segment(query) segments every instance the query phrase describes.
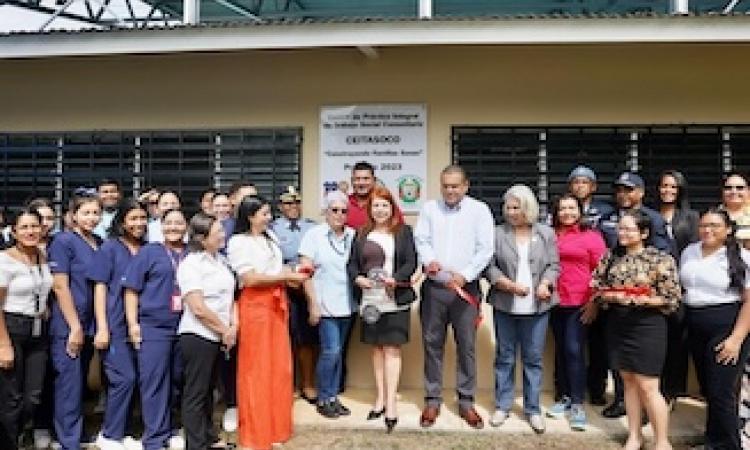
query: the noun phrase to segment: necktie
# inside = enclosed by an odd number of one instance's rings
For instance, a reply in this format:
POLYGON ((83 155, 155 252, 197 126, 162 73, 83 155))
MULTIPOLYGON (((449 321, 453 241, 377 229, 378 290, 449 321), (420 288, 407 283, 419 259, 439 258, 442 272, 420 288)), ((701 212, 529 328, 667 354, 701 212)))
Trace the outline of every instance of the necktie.
POLYGON ((301 231, 301 229, 298 224, 298 219, 289 219, 289 230, 292 231, 301 231))

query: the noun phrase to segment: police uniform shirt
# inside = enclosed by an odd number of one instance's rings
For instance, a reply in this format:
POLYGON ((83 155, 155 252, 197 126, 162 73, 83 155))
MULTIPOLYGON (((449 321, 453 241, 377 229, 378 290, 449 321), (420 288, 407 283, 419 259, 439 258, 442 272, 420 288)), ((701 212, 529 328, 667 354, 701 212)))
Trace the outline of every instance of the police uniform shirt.
POLYGON ((292 221, 285 217, 280 217, 271 222, 271 229, 277 237, 282 253, 283 260, 285 264, 296 264, 299 260, 298 250, 304 234, 316 225, 314 221, 302 218, 292 221))

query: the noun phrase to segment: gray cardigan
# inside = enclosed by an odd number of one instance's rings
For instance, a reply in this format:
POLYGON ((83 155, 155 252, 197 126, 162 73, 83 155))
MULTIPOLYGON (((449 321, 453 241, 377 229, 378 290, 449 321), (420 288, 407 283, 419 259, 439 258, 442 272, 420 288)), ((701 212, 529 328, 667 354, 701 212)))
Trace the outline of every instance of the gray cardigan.
MULTIPOLYGON (((542 280, 548 280, 552 293, 552 298, 545 301, 535 299, 536 313, 542 313, 548 311, 551 307, 560 302, 555 287, 560 270, 558 249, 554 230, 549 226, 541 224, 533 224, 531 232, 531 239, 529 251, 530 264, 533 286, 531 287, 533 295, 542 280)), ((485 276, 492 286, 488 295, 488 302, 498 310, 511 313, 514 294, 497 288, 496 283, 503 276, 515 282, 518 266, 518 253, 512 226, 508 224, 496 226, 495 235, 495 252, 485 272, 485 276)))

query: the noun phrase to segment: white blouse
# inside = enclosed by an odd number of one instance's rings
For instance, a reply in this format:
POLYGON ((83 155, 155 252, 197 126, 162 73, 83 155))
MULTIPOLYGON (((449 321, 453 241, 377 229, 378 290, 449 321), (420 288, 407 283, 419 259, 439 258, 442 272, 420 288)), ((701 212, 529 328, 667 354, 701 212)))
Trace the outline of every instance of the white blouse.
MULTIPOLYGON (((263 274, 274 275, 281 273, 283 266, 282 254, 276 237, 269 229, 268 233, 270 240, 264 236, 251 236, 247 234, 243 234, 233 235, 229 240, 227 246, 227 257, 230 264, 234 271, 241 277, 247 272, 252 271, 263 274)), ((242 285, 241 278, 239 283, 242 285)))
MULTIPOLYGON (((710 255, 703 257, 700 242, 688 245, 681 255, 680 270, 680 278, 682 286, 685 292, 684 303, 689 306, 698 307, 732 303, 741 301, 741 293, 735 289, 729 289, 730 278, 728 272, 729 263, 728 261, 726 247, 722 247, 710 255)), ((750 252, 742 248, 741 255, 746 264, 750 265, 750 252)), ((750 271, 746 270, 745 279, 745 289, 750 288, 750 271)))
POLYGON ((27 265, 8 255, 4 252, 0 252, 0 287, 6 288, 6 296, 3 310, 8 313, 19 314, 35 317, 43 313, 46 309, 48 296, 52 286, 53 280, 49 267, 46 263, 32 266, 27 265))
MULTIPOLYGON (((230 325, 234 298, 235 278, 226 261, 222 255, 212 256, 204 252, 192 252, 180 263, 177 273, 177 279, 182 299, 191 292, 198 291, 202 293, 204 302, 207 308, 214 312, 225 325, 230 325)), ((202 323, 192 312, 189 305, 185 302, 183 312, 178 329, 178 334, 193 333, 208 340, 216 342, 220 341, 221 337, 202 323)))

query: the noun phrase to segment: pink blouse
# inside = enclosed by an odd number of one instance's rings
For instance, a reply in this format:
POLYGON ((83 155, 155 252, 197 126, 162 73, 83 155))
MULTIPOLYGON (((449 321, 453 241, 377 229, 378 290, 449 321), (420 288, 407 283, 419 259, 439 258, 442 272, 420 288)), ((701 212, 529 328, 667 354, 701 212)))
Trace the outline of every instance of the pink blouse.
POLYGON ((580 306, 588 302, 591 296, 590 284, 592 273, 599 261, 606 251, 606 245, 600 233, 594 230, 582 230, 577 226, 573 228, 557 232, 557 242, 560 259, 560 275, 557 281, 557 288, 560 300, 560 305, 566 307, 573 307, 580 306))

